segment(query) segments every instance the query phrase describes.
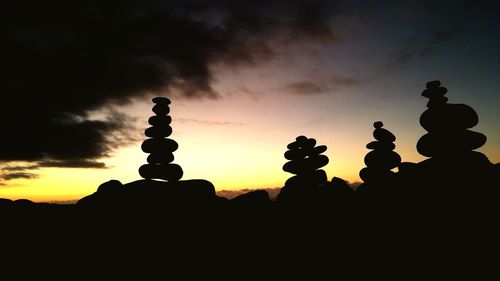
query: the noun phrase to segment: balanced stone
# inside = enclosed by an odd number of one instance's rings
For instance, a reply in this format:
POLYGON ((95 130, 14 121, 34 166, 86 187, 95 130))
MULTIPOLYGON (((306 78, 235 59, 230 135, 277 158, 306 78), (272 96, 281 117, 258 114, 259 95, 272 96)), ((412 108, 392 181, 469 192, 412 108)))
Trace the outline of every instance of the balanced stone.
POLYGON ((303 171, 307 172, 309 171, 313 171, 324 166, 328 164, 329 160, 327 156, 323 155, 319 155, 312 157, 308 157, 303 159, 292 161, 290 161, 284 164, 283 169, 285 171, 295 174, 299 174, 303 171))
POLYGON ((478 124, 478 115, 470 106, 463 104, 447 104, 438 109, 427 109, 420 117, 420 123, 424 129, 429 132, 434 131, 446 131, 463 130, 474 127, 478 124))
POLYGON ((429 157, 444 155, 463 154, 478 148, 485 144, 487 139, 485 135, 480 133, 467 130, 462 131, 439 133, 430 133, 426 134, 419 139, 417 143, 417 149, 420 154, 424 156, 429 157))
POLYGON ((374 150, 388 150, 390 151, 395 149, 395 144, 391 142, 372 141, 366 145, 366 148, 374 150))
POLYGON ((163 126, 168 125, 170 124, 172 120, 170 116, 166 115, 157 115, 149 118, 148 121, 149 124, 155 126, 163 126))
POLYGON ((383 170, 390 170, 398 166, 401 161, 401 158, 399 154, 393 151, 384 151, 374 150, 365 155, 364 161, 367 167, 377 167, 383 170))
POLYGON ((149 153, 161 152, 162 153, 169 153, 177 150, 178 148, 178 144, 174 140, 165 138, 160 138, 156 139, 155 138, 151 139, 148 139, 143 142, 141 147, 144 152, 149 153))
POLYGON ((160 115, 165 115, 169 113, 170 111, 170 109, 168 105, 166 104, 155 104, 157 105, 153 106, 152 110, 155 114, 160 115))
POLYGON ((160 127, 156 126, 148 128, 145 130, 145 134, 147 137, 158 138, 162 138, 170 136, 172 133, 172 128, 168 125, 164 127, 160 127))
POLYGON ((434 81, 430 81, 426 83, 426 87, 427 89, 441 86, 441 84, 439 80, 432 80, 434 81))
POLYGON ((151 164, 159 164, 157 163, 166 164, 170 163, 174 160, 174 156, 173 153, 151 153, 147 158, 147 162, 151 164))
POLYGON ((156 178, 165 180, 170 181, 177 181, 182 178, 183 172, 182 168, 176 164, 170 164, 158 165, 146 164, 141 166, 139 170, 139 174, 144 178, 149 179, 156 178))
POLYGON ((323 184, 328 181, 327 175, 325 171, 323 170, 316 170, 311 173, 294 176, 290 178, 285 182, 285 186, 308 186, 306 185, 317 186, 323 184))
POLYGON ((155 97, 152 99, 153 103, 158 104, 165 104, 169 105, 171 103, 170 99, 169 99, 165 97, 155 97))
POLYGON ((396 140, 396 138, 392 133, 387 130, 383 128, 376 128, 373 133, 374 138, 379 141, 384 142, 392 142, 396 140))

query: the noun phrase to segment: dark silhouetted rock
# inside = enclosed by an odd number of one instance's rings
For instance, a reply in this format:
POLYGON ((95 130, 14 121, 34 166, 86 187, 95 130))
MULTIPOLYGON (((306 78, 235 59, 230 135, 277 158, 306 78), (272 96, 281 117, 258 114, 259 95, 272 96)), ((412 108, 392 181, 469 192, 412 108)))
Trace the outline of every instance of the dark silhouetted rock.
POLYGON ((320 154, 326 151, 327 147, 323 145, 315 147, 316 143, 315 139, 299 136, 295 141, 287 145, 288 151, 285 152, 285 159, 291 160, 283 165, 283 170, 296 175, 286 181, 284 186, 276 198, 280 201, 288 201, 309 200, 306 198, 315 198, 319 196, 321 189, 328 181, 326 173, 319 169, 328 164, 329 160, 327 156, 320 154))
POLYGON ((237 207, 250 208, 254 209, 254 211, 267 211, 267 209, 262 210, 262 209, 270 206, 272 202, 267 191, 263 190, 256 190, 246 193, 242 194, 236 197, 231 200, 232 205, 237 207))

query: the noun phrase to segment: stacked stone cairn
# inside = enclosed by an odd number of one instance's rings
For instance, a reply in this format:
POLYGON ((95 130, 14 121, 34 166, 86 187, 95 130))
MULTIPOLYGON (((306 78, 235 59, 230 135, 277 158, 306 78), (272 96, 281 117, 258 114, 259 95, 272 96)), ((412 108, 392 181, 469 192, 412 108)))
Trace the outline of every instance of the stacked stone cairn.
POLYGON ((141 148, 146 153, 150 153, 147 159, 148 164, 142 165, 139 169, 139 174, 146 179, 159 179, 171 182, 177 182, 182 178, 183 172, 182 168, 176 164, 172 164, 174 157, 173 152, 177 150, 178 146, 177 142, 166 137, 171 136, 172 130, 170 126, 171 118, 168 114, 170 110, 169 106, 170 100, 164 97, 156 97, 152 99, 155 104, 152 110, 156 115, 149 118, 148 123, 153 126, 148 128, 145 131, 145 135, 150 138, 143 142, 141 148))
POLYGON ((308 138, 304 136, 298 136, 294 142, 288 144, 287 148, 289 149, 284 155, 286 159, 291 160, 284 164, 283 169, 285 171, 295 175, 286 181, 284 186, 278 196, 278 200, 284 200, 297 198, 315 193, 328 182, 326 171, 319 169, 328 164, 329 160, 327 156, 322 155, 328 148, 324 145, 316 146, 316 140, 312 138, 308 138))
POLYGON ((420 124, 428 133, 421 137, 417 144, 417 149, 419 153, 427 157, 449 158, 454 158, 467 155, 473 150, 478 148, 484 145, 486 141, 486 136, 480 133, 468 130, 478 124, 478 115, 470 106, 463 104, 447 104, 448 98, 444 96, 447 92, 446 88, 442 87, 439 80, 427 82, 426 88, 421 95, 429 99, 427 106, 429 108, 420 116, 420 124))
POLYGON ((366 148, 373 150, 365 156, 364 161, 367 167, 362 169, 359 174, 362 180, 366 183, 373 183, 377 184, 386 182, 393 173, 391 170, 397 167, 401 162, 401 157, 394 151, 395 147, 394 141, 397 139, 391 132, 383 128, 383 124, 380 120, 374 123, 374 129, 373 135, 376 140, 371 142, 366 145, 366 148))

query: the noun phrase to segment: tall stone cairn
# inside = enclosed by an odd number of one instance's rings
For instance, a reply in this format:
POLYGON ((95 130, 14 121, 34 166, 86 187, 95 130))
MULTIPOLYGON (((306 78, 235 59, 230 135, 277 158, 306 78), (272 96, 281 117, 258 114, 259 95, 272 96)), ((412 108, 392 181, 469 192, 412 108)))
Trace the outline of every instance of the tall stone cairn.
POLYGON ((145 130, 145 134, 148 138, 142 144, 141 148, 146 153, 150 153, 147 159, 148 164, 142 165, 139 169, 139 174, 146 179, 159 179, 174 182, 178 181, 182 178, 183 172, 182 168, 176 164, 172 164, 174 157, 173 152, 177 150, 178 146, 177 142, 166 137, 171 136, 172 130, 170 124, 172 120, 168 114, 170 111, 169 104, 171 103, 169 99, 164 97, 156 97, 151 100, 155 103, 152 110, 155 114, 155 116, 150 117, 148 121, 151 126, 145 130))

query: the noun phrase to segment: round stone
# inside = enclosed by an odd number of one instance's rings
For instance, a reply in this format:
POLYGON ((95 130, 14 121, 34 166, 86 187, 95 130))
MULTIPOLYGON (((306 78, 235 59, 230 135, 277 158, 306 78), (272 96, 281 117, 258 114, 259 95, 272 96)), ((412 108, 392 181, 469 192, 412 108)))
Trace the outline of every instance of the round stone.
POLYGON ((148 128, 145 130, 145 134, 147 137, 158 138, 162 138, 170 136, 172 133, 172 129, 171 127, 167 125, 168 126, 161 126, 163 127, 156 126, 148 128))
POLYGON ((151 164, 166 164, 170 163, 174 161, 174 157, 173 153, 151 153, 147 158, 147 162, 151 164))
POLYGON ((175 164, 169 164, 165 165, 159 164, 155 165, 149 164, 144 164, 139 169, 139 173, 143 178, 148 179, 160 179, 170 181, 177 181, 181 179, 183 174, 183 170, 179 165, 175 164))
POLYGON ((155 116, 151 116, 148 120, 148 122, 150 125, 157 126, 165 126, 170 124, 172 120, 172 119, 170 116, 166 115, 159 115, 155 116))
POLYGON ((420 118, 420 123, 424 129, 430 132, 439 131, 452 131, 463 130, 474 127, 478 124, 478 115, 470 106, 463 104, 447 104, 439 108, 431 108, 423 112, 420 118))
POLYGON ((376 141, 372 141, 366 145, 366 148, 374 150, 386 150, 390 151, 395 149, 395 144, 391 142, 384 142, 376 141))
POLYGON ((393 151, 371 151, 365 156, 364 161, 367 167, 375 167, 381 170, 390 170, 398 166, 401 162, 401 158, 399 154, 393 151))
POLYGON ((171 102, 168 98, 164 97, 155 97, 152 99, 153 103, 160 104, 167 104, 167 105, 171 103, 171 102))
POLYGON ((426 134, 419 139, 417 143, 417 149, 420 154, 427 157, 442 156, 467 153, 482 146, 486 143, 486 136, 480 133, 466 130, 456 132, 432 133, 426 134))
POLYGON ((174 140, 166 138, 154 138, 152 139, 148 139, 143 142, 141 146, 142 150, 147 153, 170 153, 178 149, 178 144, 174 140))
POLYGON ((160 115, 165 115, 169 113, 170 112, 170 108, 169 108, 168 104, 160 103, 153 106, 152 110, 155 114, 160 115))
POLYGON ((383 142, 393 142, 397 139, 396 138, 392 133, 387 130, 383 128, 378 128, 374 130, 373 135, 376 140, 383 142))
POLYGON ((377 128, 382 128, 383 127, 383 123, 380 121, 378 121, 373 124, 374 128, 379 129, 377 128))

